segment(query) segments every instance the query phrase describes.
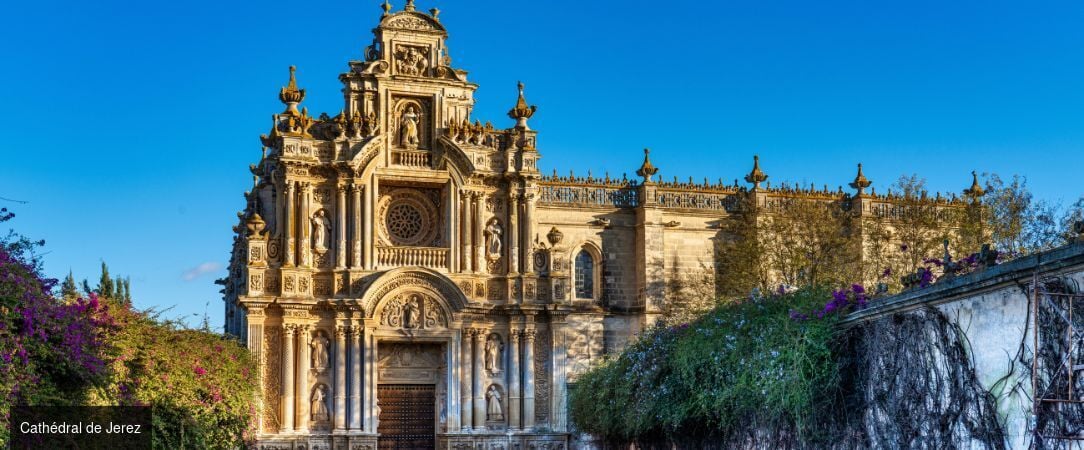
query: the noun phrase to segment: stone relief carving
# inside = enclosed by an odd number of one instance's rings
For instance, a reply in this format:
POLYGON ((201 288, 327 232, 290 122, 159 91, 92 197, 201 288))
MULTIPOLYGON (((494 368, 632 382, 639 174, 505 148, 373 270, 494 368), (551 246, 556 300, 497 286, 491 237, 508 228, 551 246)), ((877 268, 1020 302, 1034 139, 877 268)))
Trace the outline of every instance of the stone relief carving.
POLYGON ((424 47, 399 45, 397 48, 395 62, 397 70, 399 74, 415 76, 423 76, 428 66, 428 57, 429 49, 424 47))
POLYGON ((485 346, 485 369, 492 375, 500 374, 502 367, 502 360, 501 356, 504 345, 499 334, 493 333, 488 336, 485 346))
MULTIPOLYGON (((536 388, 536 399, 549 399, 551 391, 550 381, 547 375, 548 371, 548 365, 550 357, 551 339, 548 332, 539 332, 534 342, 535 348, 535 359, 534 364, 536 388)), ((535 410, 536 420, 540 422, 548 420, 550 409, 550 401, 542 400, 544 401, 536 401, 535 410)))
POLYGON ((435 300, 422 294, 412 293, 398 296, 388 301, 380 314, 380 324, 395 328, 412 329, 429 329, 447 326, 447 319, 443 310, 435 300))
POLYGON ((381 240, 385 243, 397 246, 437 246, 441 243, 439 227, 439 212, 436 201, 431 198, 425 190, 398 188, 389 191, 380 201, 378 214, 381 219, 379 223, 381 240))
POLYGON ((490 385, 486 393, 487 405, 487 420, 492 421, 503 421, 504 417, 502 403, 502 396, 499 389, 496 385, 490 385))
POLYGON ((327 394, 326 396, 327 387, 321 383, 314 388, 311 398, 311 417, 313 421, 329 421, 329 413, 326 401, 327 394))
POLYGON ((312 349, 312 366, 318 373, 323 373, 327 368, 329 364, 329 358, 328 347, 330 342, 323 331, 318 331, 311 341, 310 346, 312 349))
POLYGON ((498 219, 494 218, 490 220, 485 229, 486 241, 485 239, 487 259, 499 259, 501 255, 502 244, 501 239, 502 230, 498 219))
POLYGON ((322 255, 327 252, 330 247, 331 221, 326 215, 326 211, 323 209, 316 211, 311 219, 311 223, 313 228, 313 249, 318 255, 322 255))

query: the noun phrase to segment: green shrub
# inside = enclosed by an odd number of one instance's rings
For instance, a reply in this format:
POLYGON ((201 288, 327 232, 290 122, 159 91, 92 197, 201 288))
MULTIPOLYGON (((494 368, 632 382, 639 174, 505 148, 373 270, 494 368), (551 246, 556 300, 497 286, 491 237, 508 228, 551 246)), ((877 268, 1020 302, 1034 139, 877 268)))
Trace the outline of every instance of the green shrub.
POLYGON ((800 441, 809 442, 820 439, 816 425, 822 422, 839 390, 839 371, 832 347, 838 315, 826 313, 823 318, 806 319, 795 311, 825 311, 825 301, 833 295, 824 289, 808 289, 789 294, 760 298, 719 306, 689 324, 653 328, 618 356, 607 360, 580 377, 570 393, 571 418, 579 429, 611 441, 659 441, 724 440, 743 430, 754 429, 786 434, 800 441))

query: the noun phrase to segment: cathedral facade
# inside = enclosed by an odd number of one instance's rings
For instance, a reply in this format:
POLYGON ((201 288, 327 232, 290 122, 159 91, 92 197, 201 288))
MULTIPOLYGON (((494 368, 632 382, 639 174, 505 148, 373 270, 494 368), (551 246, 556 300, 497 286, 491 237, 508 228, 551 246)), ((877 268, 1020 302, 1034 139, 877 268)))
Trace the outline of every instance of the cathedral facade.
POLYGON ((538 168, 537 134, 528 124, 536 109, 526 101, 521 83, 505 129, 471 118, 475 86, 464 71, 451 67, 438 10, 419 12, 410 0, 400 12, 386 7, 362 61, 352 61, 341 78, 344 105, 339 115, 313 117, 300 105, 305 97, 291 66, 289 82, 278 94, 286 109, 274 117, 260 162, 250 167, 255 180, 240 218, 225 292, 226 330, 248 344, 259 366, 260 392, 256 449, 325 449, 428 448, 506 450, 564 449, 570 446, 567 400, 569 382, 605 353, 619 348, 661 314, 668 275, 710 263, 721 223, 738 205, 739 196, 748 195, 764 207, 793 195, 855 199, 864 215, 887 211, 892 201, 866 192, 870 184, 860 173, 852 185, 857 193, 771 189, 761 186, 767 177, 756 166, 745 178, 749 185, 659 181, 647 153, 635 179, 543 175, 538 168))

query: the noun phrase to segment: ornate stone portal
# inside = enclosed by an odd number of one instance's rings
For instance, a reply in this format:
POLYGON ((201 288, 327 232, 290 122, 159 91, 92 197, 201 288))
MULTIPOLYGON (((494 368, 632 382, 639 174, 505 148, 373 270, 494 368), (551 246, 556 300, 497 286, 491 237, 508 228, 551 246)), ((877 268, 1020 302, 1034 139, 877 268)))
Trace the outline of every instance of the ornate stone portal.
MULTIPOLYGON (((901 213, 892 197, 878 196, 859 172, 855 195, 812 189, 762 187, 768 178, 755 159, 750 189, 720 183, 661 182, 646 152, 636 180, 591 176, 542 176, 538 170, 537 133, 527 125, 537 108, 527 105, 522 82, 509 116, 515 125, 504 129, 471 118, 476 85, 466 80, 466 72, 449 66, 445 29, 435 10, 423 15, 409 1, 401 12, 384 11, 364 61, 353 61, 341 78, 345 100, 339 115, 314 118, 300 105, 307 93, 298 87, 295 68, 278 95, 286 107, 262 138, 266 154, 249 169, 256 179, 237 227, 225 294, 226 330, 247 343, 259 365, 260 403, 256 448, 369 449, 392 442, 452 449, 562 449, 571 445, 567 409, 568 382, 656 320, 665 302, 666 287, 675 276, 712 265, 721 225, 744 200, 769 212, 796 197, 845 202, 858 214, 889 219, 901 213)), ((937 199, 947 209, 960 202, 937 199)))

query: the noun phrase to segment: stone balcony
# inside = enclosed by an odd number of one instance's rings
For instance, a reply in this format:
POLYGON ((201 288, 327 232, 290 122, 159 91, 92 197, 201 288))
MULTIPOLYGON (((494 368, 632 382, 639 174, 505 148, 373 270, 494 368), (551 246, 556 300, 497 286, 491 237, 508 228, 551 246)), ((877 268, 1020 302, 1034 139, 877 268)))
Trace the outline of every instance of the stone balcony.
POLYGON ((412 266, 417 266, 441 270, 448 270, 449 255, 450 249, 439 247, 419 247, 379 246, 376 248, 377 264, 381 268, 412 266))

